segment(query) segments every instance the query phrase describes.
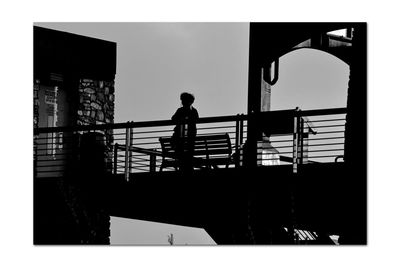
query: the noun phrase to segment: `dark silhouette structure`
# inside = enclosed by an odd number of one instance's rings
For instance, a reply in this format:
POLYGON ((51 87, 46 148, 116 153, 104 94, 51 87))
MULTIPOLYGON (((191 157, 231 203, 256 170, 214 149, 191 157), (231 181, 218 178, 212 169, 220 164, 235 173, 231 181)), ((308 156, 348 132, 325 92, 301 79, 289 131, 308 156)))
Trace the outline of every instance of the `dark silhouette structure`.
POLYGON ((341 59, 349 64, 350 70, 347 104, 347 118, 345 136, 345 158, 344 163, 345 167, 343 175, 349 179, 341 186, 341 198, 349 204, 342 212, 341 219, 342 229, 340 233, 342 244, 366 244, 367 240, 367 207, 366 203, 367 181, 366 165, 367 145, 366 139, 367 119, 366 115, 367 91, 366 77, 367 73, 366 33, 366 23, 250 23, 249 74, 248 99, 248 115, 254 118, 249 118, 249 136, 248 140, 249 146, 247 157, 251 165, 255 163, 256 142, 260 139, 262 134, 257 117, 261 110, 261 101, 260 82, 263 75, 268 82, 273 85, 278 77, 276 72, 279 67, 279 57, 295 49, 306 47, 325 51, 341 59), (329 35, 329 32, 340 29, 347 29, 347 36, 340 38, 329 35), (275 76, 272 80, 270 72, 271 64, 275 64, 275 76))
MULTIPOLYGON (((50 133, 34 133, 35 157, 41 157, 41 162, 35 161, 34 188, 34 244, 109 244, 109 215, 106 211, 103 190, 103 183, 107 176, 106 167, 113 138, 112 131, 103 128, 99 133, 66 132, 54 134, 50 133), (66 171, 61 176, 60 170, 66 171)), ((33 30, 34 72, 34 129, 46 127, 73 127, 79 125, 93 125, 113 122, 114 112, 114 83, 116 68, 116 43, 35 26, 33 30)))
MULTIPOLYGON (((135 122, 95 125, 77 125, 69 127, 52 127, 36 128, 34 133, 39 139, 52 140, 52 136, 61 133, 77 137, 62 141, 70 150, 63 150, 72 160, 67 161, 66 170, 60 169, 60 179, 41 179, 43 162, 57 162, 58 158, 35 152, 34 204, 35 210, 35 244, 104 244, 108 242, 106 229, 110 215, 122 217, 204 228, 218 244, 333 244, 330 235, 340 235, 339 244, 367 245, 366 99, 366 23, 250 23, 248 113, 231 116, 199 118, 196 110, 191 105, 195 99, 191 95, 181 94, 182 106, 169 121, 135 122), (265 84, 272 85, 279 79, 279 58, 290 51, 304 47, 323 50, 343 59, 350 67, 347 107, 333 109, 268 111, 265 99, 269 94, 262 91, 265 84), (207 129, 219 129, 233 140, 234 157, 234 167, 198 170, 192 171, 192 143, 187 141, 195 138, 198 124, 229 123, 233 123, 234 134, 228 132, 225 126, 211 126, 207 129), (191 171, 156 171, 156 158, 165 156, 159 149, 160 134, 170 137, 170 130, 160 130, 151 127, 174 127, 174 143, 183 170, 188 166, 191 171), (288 137, 289 152, 282 156, 282 146, 274 145, 279 161, 286 164, 267 166, 259 164, 259 145, 266 136, 272 144, 274 135, 288 137), (306 118, 312 117, 337 116, 332 119, 317 119, 328 124, 319 126, 316 140, 320 143, 326 141, 322 157, 331 157, 331 161, 317 161, 312 158, 312 151, 305 147, 311 141, 306 118), (106 164, 110 159, 107 132, 125 140, 125 144, 115 145, 113 153, 113 170, 106 164), (341 137, 321 137, 324 128, 342 127, 341 137), (138 172, 131 172, 131 166, 139 154, 150 158, 138 162, 138 172), (348 34, 345 38, 332 36, 328 32, 345 28, 348 34), (139 141, 154 133, 150 147, 142 148, 139 141), (341 149, 327 149, 334 142, 343 142, 341 149), (334 150, 340 150, 343 154, 333 154, 334 150), (346 124, 337 126, 340 120, 346 124), (50 208, 48 203, 49 199, 53 200, 50 208), (276 70, 271 74, 272 64, 276 70)), ((223 150, 219 141, 204 145, 204 150, 210 149, 223 150)), ((35 138, 36 151, 47 150, 47 142, 40 142, 35 138)))

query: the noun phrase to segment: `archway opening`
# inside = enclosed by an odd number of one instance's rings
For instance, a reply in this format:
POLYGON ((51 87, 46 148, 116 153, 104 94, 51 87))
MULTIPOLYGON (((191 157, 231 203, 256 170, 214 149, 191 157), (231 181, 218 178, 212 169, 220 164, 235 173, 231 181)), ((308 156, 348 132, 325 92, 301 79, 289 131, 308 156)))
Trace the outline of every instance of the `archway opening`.
POLYGON ((347 101, 347 93, 349 78, 349 66, 344 62, 335 56, 319 50, 303 48, 293 51, 281 57, 279 67, 279 78, 276 84, 272 86, 271 99, 271 110, 293 109, 297 106, 303 110, 335 108, 346 107, 347 101))

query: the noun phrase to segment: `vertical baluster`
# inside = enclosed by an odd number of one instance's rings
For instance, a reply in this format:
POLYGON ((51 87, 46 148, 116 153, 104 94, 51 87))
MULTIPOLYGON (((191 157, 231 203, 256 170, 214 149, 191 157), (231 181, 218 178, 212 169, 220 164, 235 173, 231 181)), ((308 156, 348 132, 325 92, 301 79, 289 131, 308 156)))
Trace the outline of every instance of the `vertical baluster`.
POLYGON ((239 127, 239 144, 241 147, 241 149, 239 151, 240 154, 239 159, 239 163, 241 167, 243 164, 243 153, 244 155, 243 146, 243 137, 244 125, 243 112, 240 116, 239 127))
POLYGON ((128 148, 129 152, 128 151, 129 155, 129 168, 128 172, 131 173, 132 167, 132 153, 131 149, 130 149, 133 144, 133 129, 134 128, 130 127, 129 144, 129 150, 128 148))
POLYGON ((293 173, 297 173, 297 168, 298 150, 298 122, 297 107, 294 114, 294 119, 293 138, 293 160, 292 158, 293 166, 293 173))
POLYGON ((129 127, 126 128, 125 145, 125 171, 124 169, 125 179, 127 181, 129 181, 129 176, 130 170, 129 165, 130 159, 129 152, 131 137, 131 128, 129 127))
MULTIPOLYGON (((156 170, 156 155, 154 154, 150 154, 150 166, 149 168, 150 172, 155 172, 156 170)), ((153 149, 154 151, 156 150, 154 149, 153 149)))
POLYGON ((236 117, 235 134, 235 154, 234 163, 236 168, 239 167, 239 161, 240 157, 239 146, 239 137, 240 129, 239 131, 240 123, 240 116, 238 113, 236 117))
POLYGON ((118 148, 119 146, 117 142, 114 146, 114 164, 113 168, 114 166, 113 170, 114 169, 113 173, 116 174, 117 174, 117 170, 118 154, 118 148))
POLYGON ((304 146, 304 141, 303 143, 304 137, 304 119, 300 117, 299 120, 299 134, 298 132, 299 140, 299 145, 300 149, 299 158, 299 164, 301 165, 303 164, 303 160, 304 152, 303 154, 304 146))

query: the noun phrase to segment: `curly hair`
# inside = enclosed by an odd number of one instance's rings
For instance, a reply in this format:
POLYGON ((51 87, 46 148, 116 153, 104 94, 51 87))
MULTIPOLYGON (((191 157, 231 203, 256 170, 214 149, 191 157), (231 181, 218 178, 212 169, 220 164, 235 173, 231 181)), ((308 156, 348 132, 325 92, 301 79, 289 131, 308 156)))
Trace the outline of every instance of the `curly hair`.
POLYGON ((193 104, 193 103, 195 99, 194 95, 186 92, 182 92, 184 93, 181 93, 180 98, 181 101, 186 103, 193 104))

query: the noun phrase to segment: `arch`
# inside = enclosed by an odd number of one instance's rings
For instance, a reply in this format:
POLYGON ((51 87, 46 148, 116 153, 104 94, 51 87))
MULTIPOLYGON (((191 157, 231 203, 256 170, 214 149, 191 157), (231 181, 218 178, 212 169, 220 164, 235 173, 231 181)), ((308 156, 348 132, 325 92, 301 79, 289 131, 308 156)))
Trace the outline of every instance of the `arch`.
POLYGON ((335 57, 340 60, 344 63, 350 66, 350 64, 348 56, 343 55, 343 53, 336 53, 333 51, 328 49, 309 47, 294 47, 294 48, 287 52, 281 56, 279 57, 281 58, 286 55, 298 50, 308 49, 323 52, 335 57))
POLYGON ((275 85, 271 87, 271 110, 292 109, 298 106, 302 109, 339 108, 347 106, 347 93, 350 69, 346 62, 332 54, 318 49, 310 48, 299 48, 291 51, 280 57, 280 72, 279 79, 275 85))
POLYGON ((248 87, 248 114, 256 113, 261 111, 261 94, 260 81, 263 77, 270 77, 263 70, 271 69, 271 64, 279 58, 303 44, 309 40, 313 48, 317 48, 336 56, 344 61, 348 64, 350 63, 350 56, 353 51, 351 37, 347 40, 337 37, 332 37, 332 40, 338 38, 344 42, 349 41, 347 46, 339 47, 330 42, 330 32, 343 29, 353 28, 357 26, 357 23, 250 23, 249 46, 249 64, 248 87))

